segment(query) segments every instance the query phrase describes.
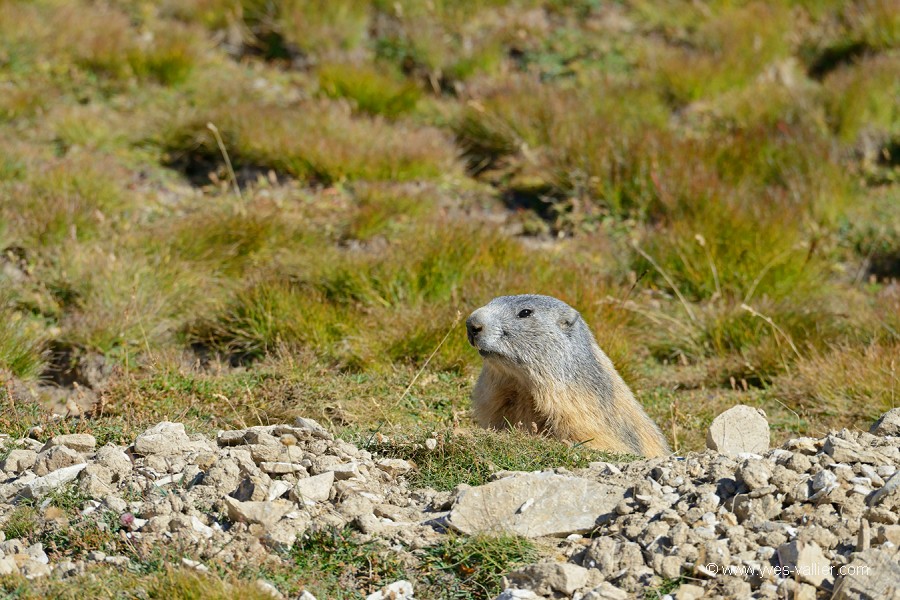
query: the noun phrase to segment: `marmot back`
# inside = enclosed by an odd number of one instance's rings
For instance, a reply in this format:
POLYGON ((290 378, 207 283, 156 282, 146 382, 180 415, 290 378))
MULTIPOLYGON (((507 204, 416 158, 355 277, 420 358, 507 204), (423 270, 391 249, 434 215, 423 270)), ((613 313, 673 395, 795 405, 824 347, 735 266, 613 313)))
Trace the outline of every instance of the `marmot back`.
POLYGON ((481 427, 500 429, 512 427, 536 428, 555 437, 606 451, 637 454, 652 457, 670 453, 666 440, 654 422, 647 416, 610 360, 600 348, 578 311, 556 298, 538 295, 500 296, 472 313, 466 323, 468 338, 484 359, 483 369, 472 393, 474 416, 481 427))

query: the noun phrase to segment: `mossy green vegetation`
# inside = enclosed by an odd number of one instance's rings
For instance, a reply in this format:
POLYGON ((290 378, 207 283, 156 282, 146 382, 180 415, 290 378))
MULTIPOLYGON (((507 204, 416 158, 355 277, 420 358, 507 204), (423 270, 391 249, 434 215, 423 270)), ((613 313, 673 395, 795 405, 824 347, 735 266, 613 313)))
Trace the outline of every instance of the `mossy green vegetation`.
MULTIPOLYGON (((420 483, 440 487, 483 481, 492 470, 579 466, 597 456, 528 434, 474 432, 467 400, 481 361, 465 341, 463 318, 497 294, 550 293, 576 306, 644 405, 679 451, 703 448, 704 428, 719 411, 741 402, 766 408, 776 438, 846 426, 867 428, 872 418, 897 404, 900 253, 900 20, 891 0, 693 3, 647 0, 616 3, 502 0, 488 2, 177 0, 104 3, 7 0, 0 15, 0 427, 15 436, 41 424, 43 435, 87 430, 103 441, 127 441, 154 420, 176 419, 202 431, 313 417, 348 438, 418 462, 420 483), (42 384, 60 382, 82 413, 78 418, 51 418, 68 410, 42 384), (437 431, 440 452, 422 453, 420 443, 437 431)), ((98 598, 127 583, 149 590, 194 589, 199 575, 157 571, 114 577, 98 598)), ((222 573, 211 579, 224 596, 241 585, 222 573)), ((41 583, 16 582, 20 597, 41 596, 41 583)))
POLYGON ((357 540, 358 534, 349 529, 326 529, 305 534, 292 548, 291 553, 303 586, 316 596, 341 599, 363 597, 380 589, 386 585, 403 577, 405 573, 402 562, 385 547, 381 547, 377 541, 363 542, 357 540))
POLYGON ((438 545, 428 548, 424 553, 422 568, 427 569, 425 577, 426 588, 433 591, 434 597, 444 600, 459 599, 492 598, 502 592, 501 577, 515 568, 537 560, 540 554, 532 541, 509 535, 480 535, 469 537, 451 534, 438 545))
POLYGON ((442 430, 427 434, 391 440, 386 443, 377 443, 378 435, 355 440, 361 447, 386 455, 410 460, 419 467, 412 477, 414 484, 439 490, 450 490, 461 484, 473 486, 487 483, 494 472, 501 471, 532 471, 558 467, 583 468, 593 461, 627 462, 637 457, 606 453, 579 446, 571 446, 550 438, 535 436, 518 430, 495 433, 483 431, 464 431, 442 430), (435 443, 435 449, 428 449, 424 443, 430 436, 435 443))
POLYGON ((399 552, 375 540, 367 541, 350 527, 342 529, 327 528, 310 532, 297 541, 288 553, 292 566, 264 571, 263 576, 290 591, 306 589, 318 597, 349 599, 361 598, 391 582, 403 579, 413 582, 417 594, 441 600, 476 600, 492 598, 502 591, 501 578, 512 569, 538 559, 539 552, 531 540, 507 535, 480 535, 471 537, 449 534, 437 544, 421 550, 399 552))

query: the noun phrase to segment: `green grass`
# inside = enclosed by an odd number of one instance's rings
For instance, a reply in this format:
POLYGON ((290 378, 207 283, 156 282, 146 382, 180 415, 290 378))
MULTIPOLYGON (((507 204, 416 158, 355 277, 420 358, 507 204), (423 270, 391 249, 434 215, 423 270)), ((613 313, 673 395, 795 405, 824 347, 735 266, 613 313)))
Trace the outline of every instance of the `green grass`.
POLYGON ((856 63, 839 68, 828 75, 823 84, 827 95, 826 106, 830 123, 841 139, 848 142, 855 142, 859 135, 866 132, 894 136, 900 135, 900 111, 897 107, 896 98, 900 90, 896 75, 900 65, 900 57, 896 53, 861 59, 856 63))
POLYGON ((0 370, 6 371, 17 377, 28 379, 33 378, 41 372, 44 366, 44 337, 41 332, 40 323, 28 318, 20 312, 0 309, 0 320, 4 321, 0 327, 0 370))
MULTIPOLYGON (((651 53, 651 59, 657 64, 659 83, 675 105, 713 97, 723 92, 746 84, 759 74, 761 69, 772 62, 787 57, 790 10, 777 3, 751 2, 741 6, 720 5, 719 9, 707 18, 701 18, 693 31, 682 37, 683 45, 674 49, 666 48, 651 53)), ((700 11, 696 8, 685 12, 694 13, 700 11)))
POLYGON ((102 159, 98 162, 76 158, 28 164, 29 179, 27 187, 16 181, 8 183, 6 187, 8 198, 0 210, 8 227, 7 234, 13 242, 31 246, 51 246, 78 240, 89 240, 98 234, 98 230, 119 220, 129 203, 122 185, 123 171, 114 161, 102 159))
POLYGON ((503 10, 514 10, 518 6, 527 7, 531 2, 492 2, 476 4, 469 2, 436 2, 426 5, 414 1, 404 0, 393 5, 380 5, 382 20, 375 26, 374 52, 379 59, 392 62, 406 71, 421 78, 435 91, 452 90, 455 84, 485 73, 495 72, 502 64, 503 42, 512 35, 511 26, 504 22, 503 10))
POLYGON ((646 590, 643 597, 647 600, 653 600, 674 592, 684 583, 686 583, 686 577, 680 577, 673 579, 665 579, 662 584, 654 588, 646 590))
POLYGON ((287 58, 297 50, 326 56, 335 51, 356 49, 365 39, 369 10, 368 3, 357 0, 339 0, 332 2, 317 0, 293 0, 275 5, 254 0, 241 1, 247 23, 253 28, 257 40, 255 44, 261 52, 269 58, 278 59, 287 58))
POLYGON ((73 600, 86 597, 111 600, 124 597, 134 597, 158 600, 166 599, 193 600, 207 599, 214 600, 225 600, 236 597, 246 598, 250 600, 268 600, 272 596, 252 582, 243 582, 235 578, 201 574, 190 570, 172 567, 149 574, 138 574, 109 567, 102 567, 84 575, 62 580, 48 578, 30 581, 18 576, 6 576, 0 579, 0 589, 6 598, 35 600, 45 598, 64 600, 73 600))
POLYGON ((291 555, 301 579, 301 584, 315 596, 341 599, 360 598, 379 590, 386 585, 404 577, 405 573, 402 563, 385 547, 380 546, 378 542, 361 542, 355 539, 358 534, 347 528, 342 530, 328 529, 306 533, 292 548, 291 555))
POLYGON ((360 187, 355 190, 356 208, 347 226, 345 236, 351 240, 367 241, 380 237, 394 237, 400 232, 414 228, 418 221, 435 208, 436 202, 425 193, 411 194, 400 193, 389 186, 370 185, 360 187))
POLYGON ((80 491, 77 484, 73 483, 52 492, 39 504, 34 501, 23 501, 6 516, 2 525, 2 530, 8 539, 18 539, 27 546, 36 543, 41 543, 45 551, 55 560, 81 560, 90 551, 99 550, 109 553, 131 553, 131 546, 122 542, 118 535, 120 515, 108 511, 95 513, 89 517, 81 517, 81 512, 90 498, 80 491))
POLYGON ((33 506, 23 505, 14 509, 8 516, 3 524, 3 531, 8 539, 26 539, 36 532, 39 526, 37 511, 33 506))
POLYGON ((61 488, 56 489, 45 498, 49 503, 50 506, 53 506, 67 512, 74 512, 82 510, 85 504, 90 498, 78 489, 77 485, 70 484, 61 488))
POLYGON ((84 559, 89 552, 98 550, 111 554, 131 553, 129 548, 118 536, 120 515, 109 512, 89 518, 83 518, 67 510, 68 519, 63 522, 45 523, 38 537, 47 553, 58 558, 71 560, 84 559))
POLYGON ((338 104, 308 101, 294 106, 262 106, 252 103, 202 111, 180 123, 175 123, 163 142, 168 152, 189 155, 218 161, 220 153, 206 123, 214 123, 221 131, 232 158, 238 166, 252 166, 270 169, 301 179, 328 184, 349 180, 400 181, 437 178, 456 171, 455 153, 445 136, 435 129, 392 126, 372 118, 351 116, 338 104))
POLYGON ((319 68, 319 83, 324 93, 330 97, 345 98, 351 101, 356 109, 364 113, 392 118, 414 110, 420 95, 418 88, 396 76, 392 77, 375 69, 362 68, 339 64, 330 64, 319 68))
POLYGON ((893 266, 900 244, 900 207, 892 198, 890 189, 886 189, 883 197, 867 206, 860 207, 861 210, 850 213, 842 228, 843 239, 857 253, 869 259, 871 274, 881 278, 888 276, 897 268, 893 266))
POLYGON ((13 1, 0 24, 12 59, 7 64, 16 69, 26 70, 26 65, 40 63, 41 58, 50 55, 57 62, 56 73, 43 64, 38 70, 56 76, 65 74, 68 67, 79 72, 69 74, 70 79, 91 78, 105 91, 120 89, 135 80, 149 84, 175 85, 185 80, 199 59, 199 41, 192 30, 174 23, 161 23, 152 17, 144 22, 146 36, 135 36, 133 26, 127 14, 117 7, 58 5, 51 3, 28 4, 13 1), (6 29, 17 24, 18 30, 6 36, 6 29), (102 30, 88 25, 103 22, 102 30))
POLYGON ((591 461, 628 461, 636 458, 626 455, 614 455, 577 446, 570 446, 549 438, 537 437, 516 430, 503 432, 465 431, 441 430, 433 434, 396 439, 386 444, 377 444, 374 437, 358 440, 362 445, 379 453, 412 461, 419 467, 412 478, 415 485, 442 490, 450 490, 460 484, 481 485, 487 482, 492 474, 500 470, 531 471, 562 466, 570 468, 587 467, 591 461), (434 437, 437 444, 434 450, 427 449, 424 441, 429 437, 434 437))
POLYGON ((830 412, 845 412, 857 415, 860 420, 876 420, 881 414, 900 405, 900 365, 897 360, 898 343, 900 339, 894 332, 888 334, 889 340, 864 347, 841 345, 818 352, 798 363, 792 377, 782 377, 784 393, 788 398, 794 400, 803 411, 812 414, 826 414, 830 412), (850 372, 856 373, 855 377, 849 378, 835 374, 850 372))
POLYGON ((306 533, 289 552, 292 567, 267 574, 269 578, 290 589, 305 589, 317 596, 333 598, 359 598, 399 579, 407 579, 413 581, 417 594, 444 600, 459 599, 474 600, 492 598, 501 591, 500 578, 516 567, 537 559, 538 551, 531 541, 513 536, 480 536, 468 537, 449 535, 439 543, 416 552, 399 554, 376 541, 363 541, 351 528, 339 529, 330 528, 306 533))
POLYGON ((502 591, 501 578, 516 567, 535 561, 539 556, 537 549, 531 540, 508 535, 467 537, 450 535, 439 544, 425 549, 422 567, 426 569, 429 591, 442 600, 461 599, 469 600, 494 598, 502 591))

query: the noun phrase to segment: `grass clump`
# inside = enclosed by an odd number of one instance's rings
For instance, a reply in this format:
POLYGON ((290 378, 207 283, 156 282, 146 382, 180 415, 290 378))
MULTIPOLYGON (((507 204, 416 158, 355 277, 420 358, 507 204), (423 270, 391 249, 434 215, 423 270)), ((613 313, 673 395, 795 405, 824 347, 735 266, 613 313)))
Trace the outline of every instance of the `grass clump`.
POLYGON ((895 54, 865 57, 853 64, 841 67, 830 73, 824 81, 829 122, 843 142, 855 143, 861 133, 878 134, 896 137, 900 135, 900 109, 896 100, 900 92, 897 74, 900 69, 900 57, 895 54))
POLYGON ((45 499, 50 505, 69 513, 80 511, 91 498, 85 494, 75 485, 69 485, 52 491, 45 499))
POLYGON ((120 114, 111 115, 98 105, 93 105, 69 107, 56 111, 49 119, 55 132, 55 140, 59 151, 63 153, 76 152, 83 148, 112 153, 129 143, 129 133, 126 129, 126 118, 120 114))
POLYGON ((94 550, 118 552, 123 550, 117 533, 119 529, 119 515, 111 512, 99 513, 83 518, 80 513, 90 498, 79 491, 74 484, 52 492, 38 508, 33 501, 25 502, 16 507, 3 523, 3 531, 8 539, 20 539, 27 545, 40 542, 48 554, 58 560, 63 557, 77 559, 94 550))
POLYGON ((357 534, 348 528, 342 529, 329 528, 306 533, 295 544, 290 553, 300 578, 299 582, 315 596, 340 599, 359 598, 376 591, 388 584, 405 577, 405 567, 388 549, 383 547, 376 541, 361 542, 357 534))
POLYGON ((371 4, 360 0, 290 0, 278 4, 266 3, 255 0, 242 1, 245 21, 255 33, 257 47, 268 59, 284 59, 299 51, 325 57, 344 51, 350 51, 360 46, 366 40, 371 4))
POLYGON ((159 252, 169 255, 178 262, 183 263, 190 269, 201 266, 217 276, 226 278, 242 276, 252 268, 268 262, 273 254, 285 246, 307 241, 307 232, 297 225, 293 216, 264 203, 251 201, 243 210, 236 205, 223 202, 221 206, 204 210, 192 209, 174 222, 168 220, 160 225, 158 241, 159 252))
MULTIPOLYGON (((228 306, 212 319, 198 323, 189 329, 191 339, 232 355, 257 358, 283 344, 315 351, 323 358, 351 368, 386 366, 386 361, 401 360, 420 362, 434 350, 455 319, 454 297, 460 294, 471 270, 501 274, 522 251, 506 239, 488 237, 480 230, 462 226, 441 229, 435 223, 398 234, 386 252, 374 255, 355 252, 318 252, 318 260, 296 260, 282 268, 284 274, 255 282, 235 294, 228 306), (382 331, 376 340, 367 334, 372 331, 382 331)), ((468 361, 464 336, 459 328, 442 350, 437 365, 459 368, 468 361)), ((358 219, 349 229, 360 233, 358 219)))
MULTIPOLYGON (((10 2, 8 8, 9 22, 18 25, 18 33, 10 39, 14 55, 13 68, 25 70, 29 67, 58 81, 67 79, 59 76, 70 68, 77 72, 70 75, 68 85, 93 77, 103 93, 113 91, 132 81, 166 85, 177 85, 186 79, 199 59, 198 41, 191 30, 175 22, 158 27, 150 10, 145 16, 142 35, 138 34, 129 17, 120 7, 85 3, 69 4, 10 2), (41 58, 51 57, 58 65, 52 70, 41 64, 41 58), (103 28, 95 27, 102 22, 103 28)), ((0 22, 0 30, 6 29, 6 20, 0 22)))
POLYGON ((176 263, 160 261, 160 257, 122 249, 118 255, 101 247, 90 246, 59 256, 57 265, 49 267, 47 277, 55 290, 60 330, 59 341, 65 345, 106 353, 123 358, 130 352, 158 349, 174 340, 186 308, 197 310, 202 304, 204 285, 210 279, 196 271, 184 269, 176 263))
POLYGON ((80 41, 82 45, 76 50, 75 60, 77 64, 100 76, 116 80, 127 80, 133 78, 152 81, 164 85, 176 85, 186 81, 197 61, 195 43, 191 34, 183 28, 170 26, 153 32, 149 38, 134 40, 126 17, 117 13, 104 11, 98 18, 104 19, 109 29, 89 35, 80 41))
MULTIPOLYGON (((764 380, 786 368, 809 343, 815 347, 853 327, 836 317, 843 309, 845 297, 822 282, 827 278, 828 262, 825 251, 818 250, 816 211, 827 212, 834 209, 822 198, 823 207, 798 204, 771 187, 763 196, 733 188, 714 174, 696 189, 662 189, 659 209, 668 226, 648 228, 632 248, 632 270, 643 275, 651 292, 667 298, 655 308, 632 302, 627 307, 656 325, 647 342, 654 355, 669 361, 680 356, 695 361, 714 356, 734 358, 732 365, 744 365, 736 370, 728 369, 718 381, 727 381, 732 376, 764 380)), ((807 184, 795 184, 802 190, 807 184)))
POLYGON ((489 536, 483 535, 467 537, 450 535, 439 544, 424 550, 423 566, 427 569, 425 576, 427 586, 437 599, 482 599, 493 598, 502 591, 501 578, 516 567, 535 561, 539 558, 539 552, 530 540, 510 535, 489 536))
POLYGON ((239 597, 248 600, 266 600, 271 598, 271 593, 252 582, 241 581, 234 577, 199 574, 192 570, 169 568, 163 571, 137 580, 130 589, 146 589, 147 597, 153 599, 177 598, 187 600, 225 600, 239 597))
POLYGON ((351 101, 358 111, 371 115, 381 115, 388 118, 394 118, 414 110, 420 95, 417 87, 396 77, 391 77, 374 68, 360 67, 343 64, 329 64, 319 68, 319 85, 326 95, 333 98, 345 98, 351 101))
POLYGON ((5 306, 0 305, 0 373, 6 372, 23 379, 33 379, 41 373, 45 364, 45 348, 46 336, 43 329, 37 321, 5 306))
POLYGON ((503 41, 518 24, 509 14, 520 3, 516 2, 505 8, 502 3, 447 2, 443 1, 426 4, 408 0, 403 1, 383 6, 375 30, 374 51, 378 59, 394 63, 406 72, 421 77, 436 92, 453 89, 455 84, 471 78, 480 73, 493 73, 502 63, 503 41))
POLYGON ((648 589, 645 592, 643 598, 646 600, 654 600, 674 592, 686 581, 686 577, 680 577, 676 578, 665 578, 661 584, 654 588, 648 589))
MULTIPOLYGON (((883 281, 889 281, 900 272, 900 206, 887 197, 874 196, 873 201, 860 204, 857 209, 848 214, 846 223, 842 227, 842 235, 855 254, 865 259, 858 276, 867 275, 883 281)), ((882 297, 890 298, 889 293, 882 297)))
POLYGON ((862 346, 842 345, 816 352, 798 362, 789 376, 784 376, 779 382, 784 395, 791 400, 806 413, 834 419, 844 423, 855 421, 872 422, 885 412, 900 405, 900 338, 893 334, 893 339, 862 346), (846 373, 854 373, 854 377, 847 377, 846 373))
POLYGON ((37 511, 33 506, 23 505, 15 508, 6 519, 3 524, 3 531, 7 539, 28 539, 39 529, 39 515, 37 511))
POLYGON ((682 105, 704 98, 713 97, 725 91, 746 85, 767 65, 776 60, 786 57, 788 53, 789 11, 784 5, 759 2, 750 2, 739 5, 727 5, 710 14, 696 7, 684 11, 697 19, 694 25, 676 47, 664 46, 655 58, 661 85, 666 91, 675 105, 682 105))
MULTIPOLYGON (((532 182, 529 187, 549 186, 551 197, 587 194, 613 211, 624 212, 642 204, 649 182, 649 170, 641 157, 653 150, 652 140, 646 139, 649 127, 664 127, 665 113, 661 99, 651 91, 638 85, 602 80, 589 82, 594 86, 576 87, 550 86, 533 78, 524 76, 504 83, 472 101, 454 125, 458 141, 466 153, 471 171, 475 173, 499 171, 526 177, 532 182), (611 100, 627 98, 622 105, 611 100)), ((509 192, 517 193, 514 177, 509 192)))
POLYGON ((750 214, 723 206, 723 201, 716 199, 709 202, 707 214, 683 217, 663 237, 659 231, 648 231, 644 247, 638 247, 634 254, 634 269, 638 272, 647 272, 652 281, 662 287, 671 288, 672 282, 686 298, 695 301, 719 297, 738 298, 747 303, 762 297, 779 299, 795 293, 812 293, 821 278, 821 263, 812 256, 802 231, 779 214, 764 226, 750 214))
POLYGON ((45 522, 38 537, 47 552, 58 557, 66 557, 71 560, 80 558, 97 549, 108 553, 128 552, 130 548, 118 537, 120 515, 107 511, 101 515, 94 515, 90 518, 81 516, 69 509, 52 519, 45 522))
POLYGON ((852 2, 830 3, 803 3, 818 27, 812 30, 813 35, 806 35, 800 50, 810 64, 810 74, 818 78, 842 64, 849 63, 861 55, 896 48, 900 42, 900 20, 889 0, 861 0, 852 2))
POLYGON ((190 327, 187 334, 195 341, 223 351, 234 360, 243 361, 258 359, 282 345, 290 347, 306 346, 328 355, 328 350, 354 331, 353 321, 347 309, 327 303, 323 296, 283 279, 275 279, 260 282, 236 294, 231 303, 216 320, 190 327))
POLYGON ((852 37, 870 47, 876 49, 892 49, 900 47, 900 17, 894 7, 889 0, 867 0, 852 3, 844 7, 844 17, 852 33, 852 37))
POLYGON ((460 484, 476 486, 486 483, 492 474, 500 470, 531 471, 562 466, 570 468, 584 468, 592 461, 630 460, 634 458, 626 455, 615 455, 579 446, 570 446, 553 439, 517 430, 498 432, 480 430, 460 431, 445 429, 436 433, 437 446, 435 450, 427 450, 421 437, 398 439, 385 445, 370 445, 369 449, 389 456, 414 461, 418 466, 418 472, 414 477, 415 485, 442 490, 449 490, 460 484))
POLYGON ((39 580, 29 580, 19 576, 0 578, 0 590, 11 597, 26 600, 49 598, 64 600, 76 600, 87 597, 103 600, 113 600, 124 597, 146 598, 156 600, 172 599, 185 600, 229 600, 233 598, 252 600, 268 600, 272 596, 253 582, 240 581, 235 577, 199 573, 193 570, 170 567, 145 574, 124 571, 114 567, 101 567, 86 574, 66 579, 43 578, 39 580))
POLYGON ((357 209, 353 214, 345 234, 348 239, 366 241, 381 236, 395 237, 405 229, 409 229, 420 219, 435 209, 435 203, 423 193, 407 194, 393 190, 391 186, 368 185, 359 188, 355 194, 357 209))
POLYGON ((11 241, 28 248, 61 244, 67 241, 88 240, 94 237, 100 229, 104 229, 108 220, 115 222, 127 211, 130 203, 120 181, 125 177, 120 166, 109 160, 95 161, 74 157, 37 164, 28 163, 30 176, 24 181, 13 181, 1 184, 7 197, 0 209, 0 214, 6 223, 7 235, 11 241))
POLYGON ((285 107, 244 104, 230 107, 225 111, 211 111, 180 125, 169 133, 163 143, 170 152, 216 161, 221 154, 205 125, 211 121, 219 127, 236 166, 257 166, 304 179, 329 184, 346 180, 397 181, 437 178, 456 171, 455 152, 438 130, 418 128, 411 129, 361 117, 353 117, 337 105, 318 102, 306 102, 299 106, 285 107))

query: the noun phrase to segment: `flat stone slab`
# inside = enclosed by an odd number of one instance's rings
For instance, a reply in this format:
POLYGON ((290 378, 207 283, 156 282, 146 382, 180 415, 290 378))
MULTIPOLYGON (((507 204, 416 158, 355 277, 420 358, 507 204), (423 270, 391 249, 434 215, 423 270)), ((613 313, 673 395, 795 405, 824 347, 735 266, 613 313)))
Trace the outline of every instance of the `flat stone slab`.
POLYGON ((329 471, 312 477, 300 479, 291 491, 291 497, 301 505, 307 504, 311 505, 317 502, 324 502, 328 500, 330 496, 331 489, 335 479, 334 472, 329 471))
POLYGON ((734 455, 745 453, 761 454, 768 450, 770 442, 770 431, 765 412, 758 408, 745 405, 738 405, 723 412, 715 418, 708 429, 706 442, 707 448, 723 453, 734 455))
POLYGON ((64 446, 81 453, 90 452, 94 451, 97 444, 96 439, 93 435, 87 434, 66 434, 53 437, 42 449, 42 451, 55 446, 64 446))
POLYGON ((235 522, 241 522, 261 524, 265 527, 273 527, 281 518, 296 506, 291 502, 275 500, 270 502, 254 501, 243 502, 231 497, 225 497, 224 501, 229 518, 235 522))
POLYGON ((87 467, 87 463, 78 464, 58 469, 42 477, 35 478, 26 485, 21 492, 24 497, 34 499, 39 498, 56 489, 74 480, 82 470, 87 467))
POLYGON ((161 422, 137 436, 133 445, 134 453, 145 456, 155 454, 164 455, 173 455, 181 453, 191 448, 191 442, 182 423, 161 422))
POLYGON ((604 484, 587 479, 545 472, 507 477, 484 485, 466 489, 460 492, 448 516, 450 527, 465 534, 492 533, 506 532, 526 537, 556 536, 562 537, 575 533, 585 533, 612 517, 615 507, 624 498, 626 487, 604 484))

